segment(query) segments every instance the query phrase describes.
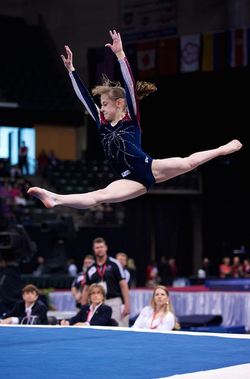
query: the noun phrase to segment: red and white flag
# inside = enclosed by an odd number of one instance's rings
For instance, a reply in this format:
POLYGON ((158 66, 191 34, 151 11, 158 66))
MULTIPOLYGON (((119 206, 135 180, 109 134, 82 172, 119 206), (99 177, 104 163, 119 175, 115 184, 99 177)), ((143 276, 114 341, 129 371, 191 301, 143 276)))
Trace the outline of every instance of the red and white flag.
POLYGON ((229 67, 244 67, 248 65, 249 63, 250 36, 250 30, 249 28, 247 29, 241 29, 229 30, 228 33, 228 63, 229 67))
POLYGON ((154 77, 156 73, 156 45, 155 41, 151 41, 147 42, 142 42, 137 44, 137 62, 138 78, 143 79, 154 77))

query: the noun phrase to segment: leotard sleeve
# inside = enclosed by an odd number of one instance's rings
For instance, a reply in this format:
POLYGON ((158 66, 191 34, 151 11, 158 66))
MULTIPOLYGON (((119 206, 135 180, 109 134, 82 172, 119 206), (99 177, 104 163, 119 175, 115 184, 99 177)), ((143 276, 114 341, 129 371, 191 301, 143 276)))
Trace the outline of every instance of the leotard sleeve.
POLYGON ((128 106, 129 113, 132 119, 135 118, 138 124, 140 123, 140 119, 138 102, 138 98, 135 89, 135 83, 132 71, 131 70, 130 66, 126 57, 125 57, 118 60, 121 70, 125 85, 126 94, 126 98, 128 106))
POLYGON ((88 90, 82 82, 79 76, 76 71, 74 71, 69 74, 72 82, 72 84, 77 96, 84 105, 87 110, 91 116, 96 122, 99 128, 100 126, 100 110, 94 101, 88 90))

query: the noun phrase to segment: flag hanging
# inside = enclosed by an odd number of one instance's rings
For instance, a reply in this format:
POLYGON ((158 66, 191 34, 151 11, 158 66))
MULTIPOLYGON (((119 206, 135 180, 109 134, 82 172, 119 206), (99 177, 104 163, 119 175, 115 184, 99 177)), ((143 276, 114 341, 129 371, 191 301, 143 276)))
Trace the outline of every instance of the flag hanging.
POLYGON ((205 33, 202 36, 201 70, 205 72, 212 71, 216 71, 225 68, 226 56, 226 38, 225 31, 215 31, 217 32, 205 33))
POLYGON ((154 77, 156 73, 156 67, 155 69, 156 61, 156 45, 155 41, 150 41, 148 42, 142 42, 137 44, 137 62, 138 78, 142 79, 154 77))
POLYGON ((169 38, 159 41, 158 40, 157 49, 157 69, 158 73, 160 76, 164 76, 168 75, 175 74, 178 72, 179 54, 178 56, 179 42, 179 38, 175 37, 171 38, 169 38))
POLYGON ((244 67, 248 65, 249 63, 250 36, 250 30, 249 28, 247 29, 239 29, 229 30, 228 33, 228 63, 229 67, 244 67))
POLYGON ((183 72, 191 72, 198 71, 200 67, 200 34, 196 34, 194 35, 181 36, 180 39, 180 71, 183 72))

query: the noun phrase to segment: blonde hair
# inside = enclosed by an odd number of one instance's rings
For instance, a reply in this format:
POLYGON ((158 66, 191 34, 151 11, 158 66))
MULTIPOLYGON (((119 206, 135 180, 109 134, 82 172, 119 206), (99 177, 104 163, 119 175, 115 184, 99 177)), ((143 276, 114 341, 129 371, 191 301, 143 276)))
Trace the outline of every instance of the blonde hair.
POLYGON ((171 302, 170 295, 168 290, 165 286, 161 285, 157 285, 154 289, 154 290, 150 303, 151 308, 156 309, 155 296, 156 290, 159 289, 163 290, 169 298, 168 304, 166 303, 164 307, 165 307, 164 312, 164 316, 169 312, 170 312, 174 315, 175 321, 174 327, 173 330, 180 330, 180 325, 176 316, 175 317, 174 309, 171 302))
POLYGON ((104 288, 101 284, 96 283, 92 283, 94 284, 91 284, 88 290, 88 304, 91 305, 91 301, 90 297, 93 289, 96 288, 98 288, 101 292, 103 296, 103 303, 105 303, 106 298, 106 294, 104 288))
MULTIPOLYGON (((124 88, 122 87, 120 82, 116 81, 112 81, 104 74, 103 73, 102 80, 102 85, 98 85, 93 88, 91 92, 92 92, 93 96, 105 94, 107 94, 111 100, 116 100, 120 98, 126 100, 126 93, 124 88)), ((144 97, 156 91, 157 89, 155 85, 155 84, 149 82, 143 81, 137 81, 135 87, 136 92, 139 100, 140 100, 144 97)))
POLYGON ((122 252, 118 252, 116 255, 116 259, 120 256, 124 257, 124 258, 128 259, 128 257, 126 253, 122 252))

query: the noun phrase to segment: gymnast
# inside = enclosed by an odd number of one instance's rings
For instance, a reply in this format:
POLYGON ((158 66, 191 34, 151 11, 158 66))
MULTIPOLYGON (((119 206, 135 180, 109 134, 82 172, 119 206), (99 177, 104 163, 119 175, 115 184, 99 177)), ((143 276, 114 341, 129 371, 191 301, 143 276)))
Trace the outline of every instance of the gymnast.
POLYGON ((204 163, 222 155, 226 155, 240 150, 242 145, 237 139, 214 149, 195 153, 184 158, 153 159, 141 150, 141 133, 138 100, 156 90, 154 84, 146 82, 135 82, 128 62, 124 52, 120 34, 114 30, 109 32, 112 39, 112 44, 108 43, 105 46, 111 49, 118 59, 125 85, 125 89, 117 82, 111 82, 107 77, 103 76, 102 84, 93 88, 92 92, 93 96, 100 95, 101 109, 96 105, 92 97, 80 79, 73 65, 73 55, 69 47, 65 46, 67 57, 60 55, 69 73, 75 92, 93 119, 97 123, 102 144, 107 160, 119 175, 120 179, 114 181, 105 188, 86 193, 65 195, 54 193, 39 187, 31 187, 27 193, 41 200, 48 209, 58 205, 81 209, 90 208, 105 202, 116 203, 135 198, 146 193, 153 184, 163 182, 192 170, 204 163))

